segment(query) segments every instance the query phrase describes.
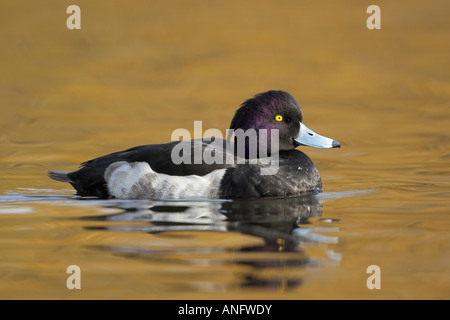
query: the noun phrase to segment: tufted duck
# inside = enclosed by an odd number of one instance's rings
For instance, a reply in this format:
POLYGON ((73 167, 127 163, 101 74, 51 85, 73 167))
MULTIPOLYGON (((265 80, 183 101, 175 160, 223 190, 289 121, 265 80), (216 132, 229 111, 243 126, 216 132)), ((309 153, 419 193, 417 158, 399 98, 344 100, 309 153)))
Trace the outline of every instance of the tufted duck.
POLYGON ((231 122, 229 132, 234 134, 234 139, 230 136, 225 140, 216 138, 182 141, 175 141, 163 144, 139 146, 110 154, 82 163, 79 170, 70 172, 62 171, 48 171, 49 177, 55 180, 70 183, 80 196, 95 196, 101 198, 144 199, 217 198, 248 198, 293 196, 308 192, 319 192, 322 187, 321 178, 313 162, 303 152, 294 149, 301 145, 319 148, 330 148, 341 147, 337 141, 321 136, 307 128, 302 122, 302 113, 296 100, 288 92, 271 90, 257 95, 245 101, 236 112, 231 122), (207 152, 216 161, 194 161, 196 151, 207 152), (256 134, 256 140, 252 140, 250 135, 239 135, 238 132, 252 132, 256 134), (264 172, 269 166, 276 169, 264 172))

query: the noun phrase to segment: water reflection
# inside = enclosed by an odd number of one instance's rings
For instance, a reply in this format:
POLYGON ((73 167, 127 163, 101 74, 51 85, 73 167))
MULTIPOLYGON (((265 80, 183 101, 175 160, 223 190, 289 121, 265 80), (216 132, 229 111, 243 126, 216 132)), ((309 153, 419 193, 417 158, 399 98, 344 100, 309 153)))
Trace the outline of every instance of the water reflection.
MULTIPOLYGON (((232 282, 240 287, 292 288, 297 287, 302 283, 303 269, 308 266, 316 266, 322 264, 324 255, 330 261, 340 260, 340 256, 322 246, 323 256, 311 256, 306 253, 305 247, 336 243, 338 238, 322 234, 330 231, 335 232, 338 228, 316 227, 308 220, 313 217, 322 217, 322 206, 315 195, 290 198, 226 201, 172 201, 168 202, 158 201, 100 201, 103 207, 119 209, 119 213, 83 218, 83 220, 117 222, 112 225, 106 223, 99 227, 88 226, 84 229, 101 229, 113 231, 145 232, 165 240, 178 238, 181 232, 193 232, 192 237, 200 237, 196 240, 208 243, 208 236, 201 237, 201 231, 228 233, 231 239, 236 233, 254 237, 260 241, 243 241, 231 247, 219 244, 198 246, 188 241, 179 246, 173 245, 160 247, 152 245, 148 247, 123 245, 95 247, 97 249, 111 251, 126 258, 150 260, 153 264, 157 261, 161 266, 180 265, 192 267, 192 271, 200 265, 224 266, 227 270, 232 265, 245 267, 232 282), (136 225, 129 222, 141 222, 136 225)), ((201 290, 217 290, 217 280, 202 277, 201 290)), ((190 286, 199 289, 199 281, 194 281, 190 286)), ((179 283, 178 290, 187 283, 179 283)))

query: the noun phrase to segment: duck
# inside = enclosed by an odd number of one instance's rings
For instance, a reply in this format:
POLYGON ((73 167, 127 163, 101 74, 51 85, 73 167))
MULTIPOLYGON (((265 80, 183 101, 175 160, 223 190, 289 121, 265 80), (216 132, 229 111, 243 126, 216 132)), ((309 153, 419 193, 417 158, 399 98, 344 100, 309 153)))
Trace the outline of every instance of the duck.
POLYGON ((284 90, 270 90, 255 95, 241 104, 234 114, 225 139, 220 136, 196 139, 186 139, 159 144, 143 145, 112 153, 83 162, 77 171, 48 171, 48 176, 54 180, 71 184, 76 191, 76 195, 83 197, 94 197, 102 199, 147 199, 154 200, 177 199, 245 199, 269 197, 287 197, 322 192, 321 176, 312 160, 296 147, 307 146, 323 149, 340 148, 340 142, 316 133, 304 125, 302 112, 296 99, 284 90))

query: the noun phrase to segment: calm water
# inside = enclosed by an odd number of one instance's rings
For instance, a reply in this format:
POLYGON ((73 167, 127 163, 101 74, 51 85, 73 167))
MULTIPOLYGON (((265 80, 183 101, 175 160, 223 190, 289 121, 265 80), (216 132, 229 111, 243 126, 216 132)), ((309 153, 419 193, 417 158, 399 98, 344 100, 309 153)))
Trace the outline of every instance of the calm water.
POLYGON ((0 298, 35 298, 258 299, 414 299, 448 299, 450 295, 449 213, 450 209, 450 82, 448 1, 435 1, 426 6, 420 1, 380 2, 382 30, 367 30, 367 6, 351 0, 345 5, 323 0, 319 3, 292 1, 247 1, 238 4, 219 1, 160 2, 142 1, 114 5, 106 1, 76 1, 82 12, 81 30, 66 29, 67 4, 56 1, 2 1, 0 7, 0 298), (105 201, 77 198, 68 186, 46 178, 47 170, 72 170, 85 160, 137 145, 169 141, 175 128, 193 129, 194 120, 203 120, 203 129, 216 128, 225 131, 238 104, 255 94, 269 89, 284 89, 296 97, 302 107, 306 126, 341 142, 343 148, 330 150, 303 149, 316 164, 322 176, 324 192, 316 197, 238 201, 105 201), (68 265, 79 265, 81 272, 81 290, 69 290, 66 285, 68 265), (372 264, 380 267, 381 289, 368 290, 366 268, 372 264))

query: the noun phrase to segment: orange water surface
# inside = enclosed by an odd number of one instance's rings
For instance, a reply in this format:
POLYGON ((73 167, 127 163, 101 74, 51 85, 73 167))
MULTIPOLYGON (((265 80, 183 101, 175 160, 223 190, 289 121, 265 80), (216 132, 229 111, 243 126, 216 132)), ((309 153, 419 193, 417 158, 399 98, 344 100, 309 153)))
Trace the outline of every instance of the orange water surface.
POLYGON ((366 25, 368 2, 354 1, 123 1, 18 1, 1 1, 0 7, 0 299, 448 299, 450 295, 449 215, 450 211, 450 30, 448 1, 376 1, 381 10, 381 30, 369 30, 366 25), (69 185, 50 180, 46 170, 75 170, 81 162, 108 153, 143 144, 167 142, 175 128, 193 129, 194 120, 203 120, 203 129, 218 128, 225 132, 237 107, 247 98, 270 89, 285 89, 297 98, 302 108, 305 124, 316 132, 340 141, 342 148, 329 150, 301 148, 314 161, 322 176, 323 192, 317 197, 239 201, 141 201, 78 199, 69 185), (66 8, 73 3, 81 8, 81 30, 68 30, 66 8), (67 267, 76 264, 81 270, 81 289, 69 289, 67 267), (378 265, 381 289, 368 289, 368 266, 378 265))

